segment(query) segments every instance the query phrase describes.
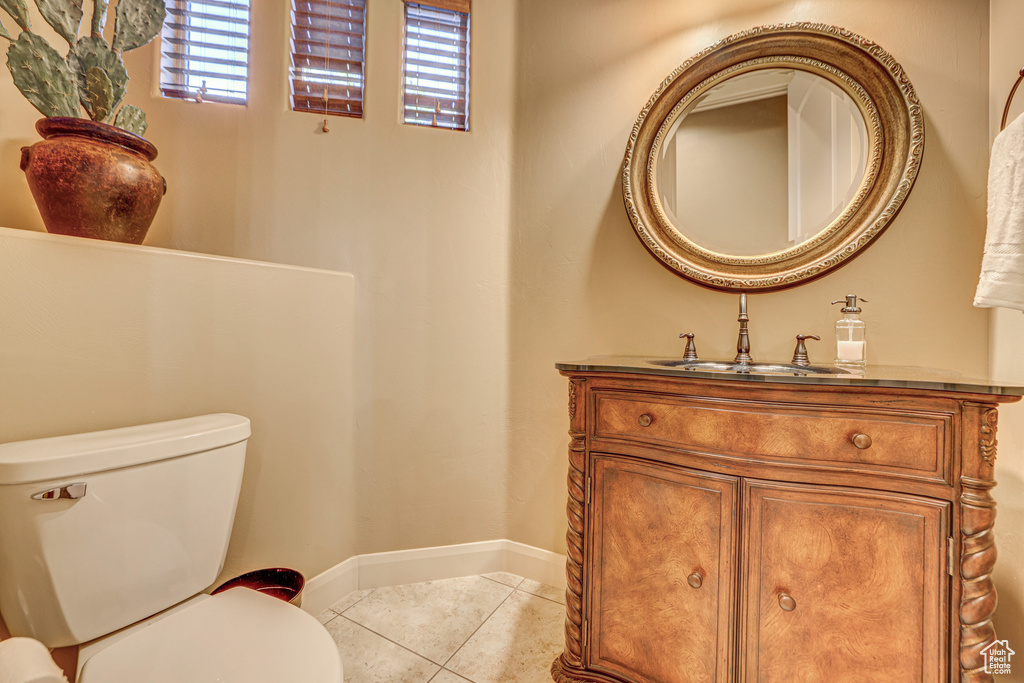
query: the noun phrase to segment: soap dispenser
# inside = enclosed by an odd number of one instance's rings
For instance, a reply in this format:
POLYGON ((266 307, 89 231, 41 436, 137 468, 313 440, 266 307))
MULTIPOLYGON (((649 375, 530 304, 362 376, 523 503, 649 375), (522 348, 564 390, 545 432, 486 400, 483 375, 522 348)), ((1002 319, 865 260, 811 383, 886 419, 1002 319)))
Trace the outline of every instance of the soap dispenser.
MULTIPOLYGON (((836 347, 835 364, 840 367, 854 369, 864 369, 866 365, 866 324, 860 317, 861 309, 858 305, 858 296, 850 294, 845 299, 832 302, 831 304, 846 303, 842 309, 843 317, 836 322, 836 347)), ((862 303, 868 300, 861 299, 862 303)))

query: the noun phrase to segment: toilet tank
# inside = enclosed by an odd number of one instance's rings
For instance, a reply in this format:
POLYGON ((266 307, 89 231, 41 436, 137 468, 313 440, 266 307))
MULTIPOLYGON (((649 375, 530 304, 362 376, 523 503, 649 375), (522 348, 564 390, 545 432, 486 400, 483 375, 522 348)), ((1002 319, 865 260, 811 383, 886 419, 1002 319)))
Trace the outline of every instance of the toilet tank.
POLYGON ((230 414, 215 414, 159 423, 0 445, 0 612, 13 635, 34 637, 52 648, 85 642, 127 626, 199 593, 213 583, 223 567, 239 493, 250 426, 248 418, 230 414))

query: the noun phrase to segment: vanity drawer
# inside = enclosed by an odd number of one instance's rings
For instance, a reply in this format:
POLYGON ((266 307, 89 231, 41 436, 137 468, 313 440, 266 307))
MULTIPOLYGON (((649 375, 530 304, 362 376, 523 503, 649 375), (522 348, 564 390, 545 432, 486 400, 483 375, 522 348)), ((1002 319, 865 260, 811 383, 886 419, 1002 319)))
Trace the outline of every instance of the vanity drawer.
POLYGON ((950 416, 919 413, 892 412, 797 405, 648 397, 644 398, 597 392, 595 396, 594 438, 621 439, 728 456, 739 456, 767 462, 783 460, 826 469, 859 470, 937 479, 945 479, 947 445, 951 428, 950 416))

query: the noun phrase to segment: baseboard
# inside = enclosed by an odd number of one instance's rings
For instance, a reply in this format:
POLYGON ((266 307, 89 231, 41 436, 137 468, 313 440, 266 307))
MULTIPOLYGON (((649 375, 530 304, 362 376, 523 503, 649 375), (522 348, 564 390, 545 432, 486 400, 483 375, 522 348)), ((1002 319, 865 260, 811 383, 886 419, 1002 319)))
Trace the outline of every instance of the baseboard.
POLYGON ((566 556, 505 539, 436 547, 404 550, 354 556, 308 580, 302 595, 302 609, 316 616, 339 599, 356 590, 451 578, 502 571, 513 573, 525 578, 564 589, 566 556))
POLYGON ((354 556, 307 580, 302 593, 301 606, 303 610, 315 616, 320 614, 332 604, 346 595, 359 589, 359 556, 354 556))

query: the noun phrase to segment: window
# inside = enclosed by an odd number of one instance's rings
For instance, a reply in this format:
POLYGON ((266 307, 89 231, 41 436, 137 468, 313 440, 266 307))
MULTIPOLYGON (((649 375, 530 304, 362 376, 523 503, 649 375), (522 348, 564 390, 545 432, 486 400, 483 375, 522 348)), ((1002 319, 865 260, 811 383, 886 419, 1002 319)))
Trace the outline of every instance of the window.
POLYGON ((431 0, 419 3, 405 2, 405 32, 403 102, 404 122, 408 124, 439 127, 466 131, 469 125, 469 70, 470 0, 431 0))
POLYGON ((363 103, 365 26, 366 0, 294 0, 292 16, 292 63, 291 61, 292 110, 361 118, 363 103))
POLYGON ((247 94, 250 0, 167 0, 167 17, 162 30, 161 69, 160 85, 163 96, 226 103, 246 104, 247 94))

